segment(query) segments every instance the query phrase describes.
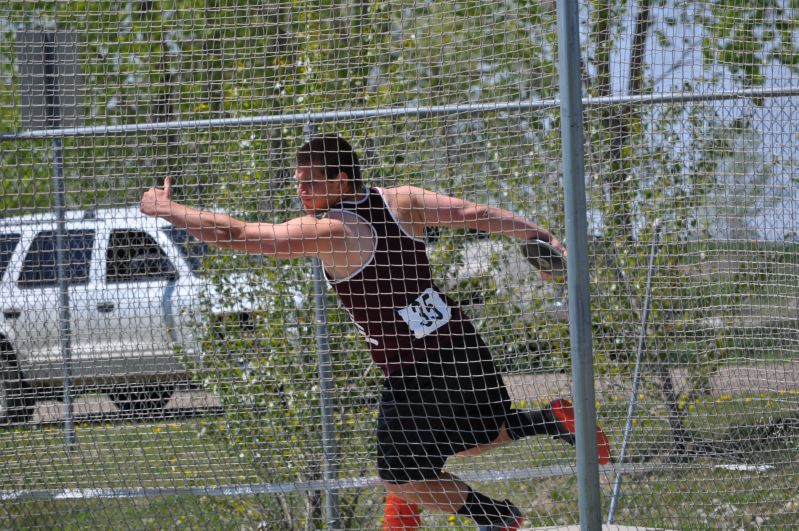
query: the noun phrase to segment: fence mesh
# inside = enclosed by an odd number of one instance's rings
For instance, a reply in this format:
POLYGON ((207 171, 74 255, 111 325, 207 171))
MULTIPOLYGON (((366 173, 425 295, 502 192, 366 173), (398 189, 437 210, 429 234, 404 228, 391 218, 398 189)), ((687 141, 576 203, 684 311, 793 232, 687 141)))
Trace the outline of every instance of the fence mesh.
MULTIPOLYGON (((200 0, 10 1, 0 5, 0 168, 0 243, 1 455, 0 504, 5 528, 229 527, 276 529, 380 529, 385 491, 376 477, 374 432, 383 375, 370 359, 369 346, 309 259, 281 260, 206 246, 179 228, 139 213, 142 192, 174 176, 174 200, 250 222, 279 223, 302 214, 294 173, 295 150, 312 135, 337 133, 353 141, 368 185, 386 188, 409 185, 500 207, 526 217, 565 239, 561 163, 555 2, 518 0, 445 2, 200 0)), ((797 519, 799 424, 799 216, 797 206, 796 40, 799 17, 793 2, 639 2, 594 1, 580 5, 591 294, 598 420, 610 439, 615 461, 600 468, 603 510, 609 523, 675 529, 793 527, 797 519)), ((474 320, 518 408, 541 408, 554 397, 571 395, 567 296, 564 283, 542 280, 511 238, 441 228, 426 235, 435 282, 474 320)), ((498 499, 513 498, 532 527, 578 523, 575 451, 561 441, 533 436, 478 457, 453 457, 446 467, 498 499)), ((470 528, 470 520, 425 510, 425 528, 470 528)))

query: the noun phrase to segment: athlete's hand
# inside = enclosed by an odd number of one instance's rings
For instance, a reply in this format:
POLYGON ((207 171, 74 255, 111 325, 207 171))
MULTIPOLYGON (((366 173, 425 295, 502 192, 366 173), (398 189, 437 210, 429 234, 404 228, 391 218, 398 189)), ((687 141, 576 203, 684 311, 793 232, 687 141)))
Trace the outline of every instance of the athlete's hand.
POLYGON ((567 256, 567 251, 563 243, 553 236, 551 236, 549 241, 550 245, 560 252, 564 258, 567 256))
POLYGON ((567 251, 563 243, 553 236, 550 236, 550 240, 549 242, 556 251, 560 252, 562 260, 561 264, 563 268, 563 272, 556 272, 556 274, 551 273, 546 271, 541 271, 540 275, 543 280, 550 281, 556 278, 560 278, 561 277, 565 279, 565 260, 567 255, 567 251))
POLYGON ((157 216, 160 214, 168 213, 171 201, 172 189, 172 178, 168 175, 164 180, 164 184, 163 188, 153 187, 146 191, 143 195, 140 204, 140 211, 146 215, 151 216, 157 216))
POLYGON ((522 252, 532 266, 537 269, 541 278, 546 281, 555 280, 565 280, 567 272, 566 261, 566 250, 563 244, 553 236, 549 234, 546 240, 534 238, 525 242, 522 246, 522 252))

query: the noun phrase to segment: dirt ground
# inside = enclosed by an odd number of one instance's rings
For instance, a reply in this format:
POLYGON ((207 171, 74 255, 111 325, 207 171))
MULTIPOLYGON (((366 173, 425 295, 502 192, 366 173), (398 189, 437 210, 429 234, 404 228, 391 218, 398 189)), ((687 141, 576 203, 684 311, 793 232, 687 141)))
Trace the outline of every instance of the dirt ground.
MULTIPOLYGON (((799 360, 780 362, 763 362, 740 366, 725 367, 710 378, 709 391, 711 396, 737 395, 764 392, 769 393, 790 392, 799 392, 799 360)), ((556 396, 572 396, 572 381, 571 374, 514 375, 504 376, 512 399, 516 401, 524 400, 533 402, 556 396)), ((628 397, 632 387, 632 376, 618 377, 599 376, 595 380, 595 392, 598 401, 608 397, 628 397)), ((672 374, 677 391, 684 387, 688 373, 687 369, 673 369, 672 374)))
MULTIPOLYGON (((710 378, 710 395, 714 396, 786 392, 799 394, 799 360, 794 361, 754 363, 746 366, 726 367, 710 378)), ((512 399, 516 402, 526 401, 532 403, 558 396, 572 397, 572 379, 570 374, 506 375, 505 380, 512 399)), ((221 406, 219 398, 210 393, 199 391, 182 391, 175 394, 167 407, 168 412, 177 415, 191 416, 193 411, 204 409, 218 410, 221 406)), ((75 398, 74 410, 75 416, 84 418, 111 417, 117 414, 116 408, 105 395, 90 395, 75 398)), ((612 397, 623 399, 628 398, 632 385, 632 377, 601 377, 596 378, 595 390, 597 401, 612 397)), ((33 423, 52 422, 64 417, 64 404, 57 401, 42 401, 37 405, 33 423)), ((685 385, 687 369, 676 369, 671 372, 678 390, 685 385)))

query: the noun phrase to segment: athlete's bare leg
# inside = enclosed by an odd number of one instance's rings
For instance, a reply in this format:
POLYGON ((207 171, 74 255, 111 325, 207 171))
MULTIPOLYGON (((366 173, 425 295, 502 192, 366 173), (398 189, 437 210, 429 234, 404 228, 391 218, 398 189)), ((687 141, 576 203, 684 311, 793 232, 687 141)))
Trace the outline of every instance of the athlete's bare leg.
POLYGON ((458 453, 457 456, 476 456, 495 448, 503 446, 513 441, 505 425, 501 426, 499 436, 491 442, 468 449, 458 453))
POLYGON ((390 496, 400 497, 414 506, 422 506, 426 508, 450 514, 456 514, 469 517, 477 524, 482 527, 509 529, 518 529, 524 518, 520 510, 508 500, 501 501, 491 498, 473 490, 465 483, 456 477, 443 471, 436 480, 418 481, 402 484, 386 484, 390 496))
MULTIPOLYGON (((412 503, 418 504, 430 509, 453 513, 462 507, 471 488, 457 477, 443 471, 436 480, 417 481, 400 484, 384 483, 388 491, 412 503)), ((503 425, 497 438, 489 443, 472 448, 459 453, 458 456, 475 456, 513 441, 504 425, 503 425)))
POLYGON ((401 484, 385 483, 387 490, 411 503, 421 505, 428 509, 440 511, 451 514, 462 508, 470 491, 470 489, 466 483, 446 472, 442 472, 437 479, 425 481, 415 481, 401 484))

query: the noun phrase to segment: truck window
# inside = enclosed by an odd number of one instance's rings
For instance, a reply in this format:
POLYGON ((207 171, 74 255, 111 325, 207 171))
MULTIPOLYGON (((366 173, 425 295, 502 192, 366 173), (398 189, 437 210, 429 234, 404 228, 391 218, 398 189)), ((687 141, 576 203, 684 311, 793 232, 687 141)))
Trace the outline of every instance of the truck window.
POLYGON ((185 258, 191 269, 196 274, 201 273, 202 262, 209 254, 209 246, 205 243, 192 236, 184 229, 172 226, 161 229, 177 247, 184 258, 185 258))
MULTIPOLYGON (((42 231, 33 240, 25 258, 22 271, 18 280, 18 285, 24 288, 56 286, 58 282, 58 276, 56 248, 56 231, 42 231)), ((65 236, 65 278, 67 283, 71 285, 88 284, 92 251, 94 243, 94 230, 68 230, 65 236)))
POLYGON ((108 283, 131 282, 147 280, 176 280, 178 271, 154 238, 149 234, 143 231, 129 230, 116 230, 111 233, 107 253, 107 265, 106 278, 108 283))
POLYGON ((2 279, 5 273, 5 271, 8 265, 20 238, 20 234, 0 233, 0 279, 2 279))

